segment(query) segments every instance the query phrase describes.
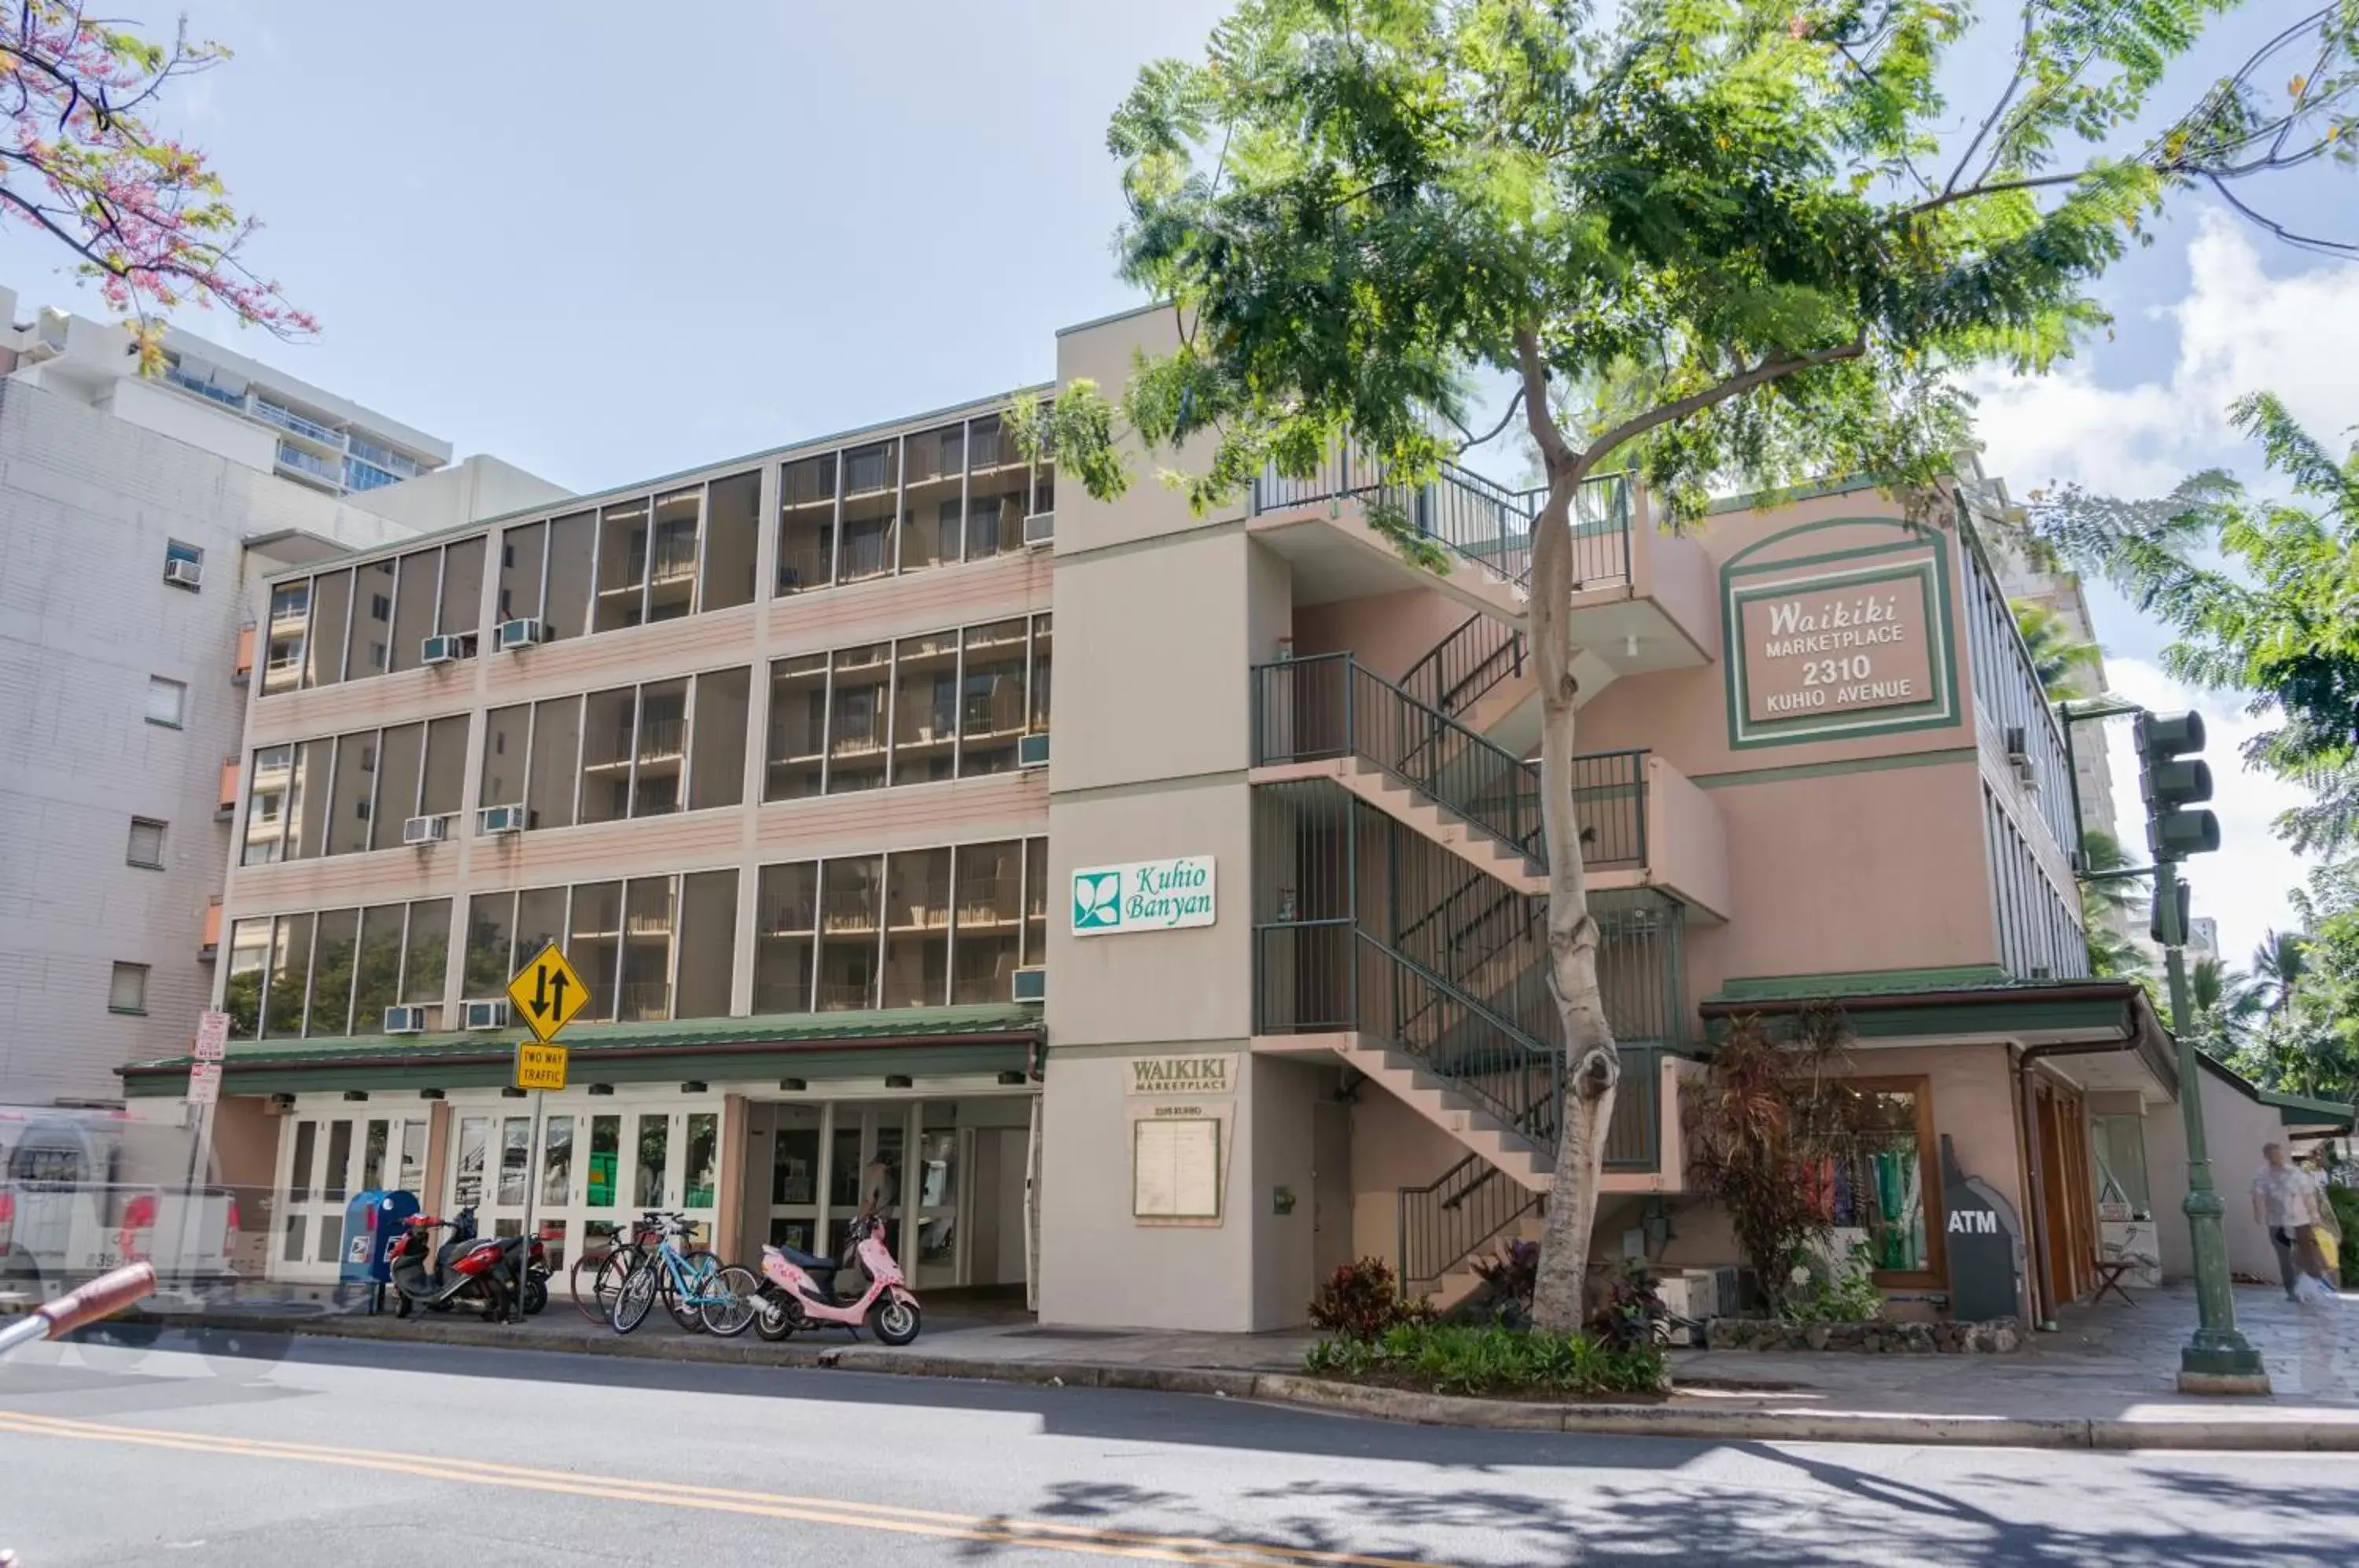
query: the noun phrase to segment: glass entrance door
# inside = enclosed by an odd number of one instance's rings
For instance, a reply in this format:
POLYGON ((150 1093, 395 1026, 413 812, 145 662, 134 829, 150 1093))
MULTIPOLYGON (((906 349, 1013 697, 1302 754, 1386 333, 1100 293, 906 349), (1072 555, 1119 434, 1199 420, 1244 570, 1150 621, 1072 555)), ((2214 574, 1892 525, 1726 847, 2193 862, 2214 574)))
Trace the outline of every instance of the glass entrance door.
POLYGON ((344 1236, 345 1213, 353 1195, 364 1191, 422 1190, 429 1122, 423 1116, 306 1114, 300 1109, 283 1125, 277 1181, 277 1231, 270 1253, 272 1277, 292 1280, 332 1280, 337 1276, 344 1236))
POLYGON ((521 1235, 529 1191, 533 1228, 546 1245, 552 1271, 562 1271, 582 1249, 600 1249, 646 1210, 680 1211, 690 1220, 690 1245, 710 1246, 717 1215, 721 1117, 720 1108, 689 1108, 570 1096, 549 1103, 537 1127, 528 1103, 508 1102, 515 1109, 465 1106, 453 1113, 451 1207, 479 1202, 478 1222, 485 1235, 521 1235))

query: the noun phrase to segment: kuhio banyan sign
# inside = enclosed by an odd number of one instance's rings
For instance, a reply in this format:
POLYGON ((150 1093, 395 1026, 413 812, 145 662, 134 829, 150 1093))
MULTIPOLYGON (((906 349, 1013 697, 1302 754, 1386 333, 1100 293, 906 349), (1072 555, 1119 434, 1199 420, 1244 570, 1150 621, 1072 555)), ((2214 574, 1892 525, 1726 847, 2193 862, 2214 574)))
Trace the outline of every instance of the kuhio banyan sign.
POLYGON ((1072 875, 1072 932, 1078 937, 1209 926, 1215 921, 1214 859, 1206 855, 1079 868, 1072 875))

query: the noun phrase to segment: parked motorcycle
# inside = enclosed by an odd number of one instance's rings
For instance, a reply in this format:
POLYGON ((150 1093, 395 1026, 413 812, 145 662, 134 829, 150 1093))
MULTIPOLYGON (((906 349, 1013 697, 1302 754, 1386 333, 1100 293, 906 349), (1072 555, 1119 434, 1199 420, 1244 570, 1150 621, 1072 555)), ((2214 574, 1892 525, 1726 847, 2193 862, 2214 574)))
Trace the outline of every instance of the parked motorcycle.
POLYGON ((871 1217, 853 1220, 852 1232, 861 1269, 869 1284, 855 1301, 839 1301, 834 1288, 838 1264, 793 1248, 766 1246, 754 1326, 764 1340, 782 1341, 798 1330, 824 1325, 845 1326, 855 1333, 864 1322, 886 1345, 903 1346, 917 1338, 921 1323, 920 1305, 885 1242, 882 1224, 871 1217))
POLYGON ((487 1322, 507 1320, 517 1293, 511 1238, 482 1238, 475 1235, 474 1212, 471 1206, 448 1222, 426 1215, 412 1216, 389 1255, 392 1280, 399 1298, 396 1316, 406 1318, 419 1306, 446 1311, 462 1304, 477 1305, 487 1322), (432 1244, 432 1232, 449 1228, 452 1236, 437 1250, 432 1244), (426 1266, 431 1253, 435 1267, 430 1276, 426 1266))

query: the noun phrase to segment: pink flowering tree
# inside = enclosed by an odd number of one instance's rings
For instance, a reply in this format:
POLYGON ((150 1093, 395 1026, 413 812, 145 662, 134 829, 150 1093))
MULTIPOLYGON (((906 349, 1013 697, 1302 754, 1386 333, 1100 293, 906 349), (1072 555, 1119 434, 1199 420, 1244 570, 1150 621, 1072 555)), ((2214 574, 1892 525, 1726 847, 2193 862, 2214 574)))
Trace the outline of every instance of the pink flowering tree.
POLYGON ((229 56, 219 45, 190 39, 183 25, 168 46, 152 43, 68 0, 0 0, 0 222, 12 219, 45 232, 77 255, 81 275, 95 280, 108 307, 134 326, 145 370, 160 366, 161 312, 192 299, 201 307, 223 307, 241 321, 291 339, 317 332, 315 319, 288 303, 277 282, 254 273, 242 256, 258 224, 238 215, 201 152, 152 132, 145 117, 172 82, 212 69, 229 56))

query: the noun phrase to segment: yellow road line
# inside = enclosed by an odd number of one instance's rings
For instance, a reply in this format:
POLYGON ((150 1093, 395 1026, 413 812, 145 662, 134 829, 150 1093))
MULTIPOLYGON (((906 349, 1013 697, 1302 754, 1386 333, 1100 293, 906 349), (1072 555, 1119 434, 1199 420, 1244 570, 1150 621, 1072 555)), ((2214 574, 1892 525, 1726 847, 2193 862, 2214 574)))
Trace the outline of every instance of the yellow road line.
POLYGON ((1223 1568, 1438 1568, 1431 1563, 1265 1543, 1113 1530, 1066 1521, 995 1518, 828 1498, 788 1496, 637 1478, 594 1475, 495 1462, 126 1426, 16 1411, 0 1411, 0 1432, 120 1443, 214 1455, 294 1461, 622 1502, 637 1502, 875 1530, 1223 1568))

